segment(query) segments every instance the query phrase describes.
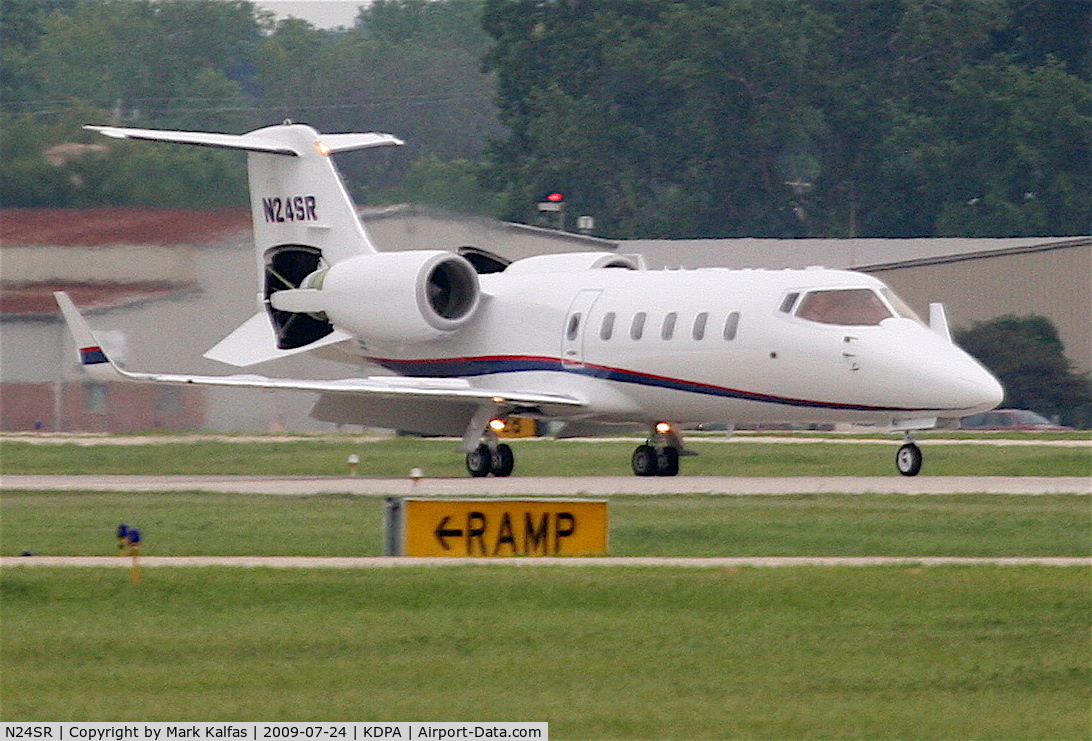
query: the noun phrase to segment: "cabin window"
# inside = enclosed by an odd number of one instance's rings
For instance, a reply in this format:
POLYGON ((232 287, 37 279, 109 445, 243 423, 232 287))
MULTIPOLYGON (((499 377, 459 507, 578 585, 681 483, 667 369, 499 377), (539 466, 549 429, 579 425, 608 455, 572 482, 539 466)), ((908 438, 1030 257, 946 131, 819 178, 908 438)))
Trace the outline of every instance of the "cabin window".
POLYGON ((613 312, 609 312, 604 315, 601 326, 600 333, 600 338, 604 341, 612 339, 616 314, 613 312))
POLYGON ((740 312, 736 311, 729 314, 726 320, 724 328, 723 336, 726 341, 731 341, 735 339, 737 334, 740 316, 740 312))
POLYGON ((566 332, 566 337, 570 342, 577 338, 579 330, 581 318, 581 314, 579 312, 571 315, 566 332))
POLYGON ((786 295, 780 307, 780 311, 786 313, 791 313, 794 306, 800 294, 797 291, 786 295))
POLYGON ((663 340, 669 340, 673 338, 674 331, 678 316, 676 312, 671 312, 665 315, 661 329, 661 336, 663 340))
POLYGON ((630 332, 631 339, 636 340, 640 340, 643 335, 644 327, 647 316, 646 312, 639 312, 635 314, 631 325, 630 332))
POLYGON ((832 289, 812 291, 805 295, 796 312, 796 317, 823 324, 849 326, 875 326, 884 320, 895 316, 872 289, 832 289))
POLYGON ((694 340, 704 340, 708 318, 708 312, 700 312, 695 318, 693 326, 692 335, 694 340))

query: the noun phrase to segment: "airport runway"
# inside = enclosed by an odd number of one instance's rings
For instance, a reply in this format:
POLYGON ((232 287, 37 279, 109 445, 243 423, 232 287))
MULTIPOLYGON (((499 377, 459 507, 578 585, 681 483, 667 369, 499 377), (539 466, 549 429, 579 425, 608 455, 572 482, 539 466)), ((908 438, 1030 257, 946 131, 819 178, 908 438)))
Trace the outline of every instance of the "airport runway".
MULTIPOLYGON (((321 557, 203 556, 159 557, 141 556, 141 567, 223 567, 301 569, 368 569, 409 567, 480 566, 561 567, 721 568, 726 569, 746 567, 777 568, 810 566, 827 567, 930 567, 960 565, 1092 567, 1092 557, 1010 557, 988 558, 958 557, 525 557, 521 558, 407 557, 321 557)), ((129 557, 109 556, 11 556, 0 558, 0 568, 23 567, 75 567, 132 568, 132 562, 129 557)))
POLYGON ((121 491, 197 491, 231 493, 303 495, 346 493, 363 496, 460 496, 464 497, 654 495, 704 493, 741 496, 840 493, 854 494, 887 493, 911 495, 934 495, 974 493, 1028 495, 1061 494, 1092 494, 1092 477, 964 477, 960 476, 876 477, 729 477, 695 476, 659 477, 613 476, 593 477, 425 478, 415 483, 408 478, 339 477, 189 476, 94 475, 90 476, 33 475, 0 475, 0 490, 121 491))

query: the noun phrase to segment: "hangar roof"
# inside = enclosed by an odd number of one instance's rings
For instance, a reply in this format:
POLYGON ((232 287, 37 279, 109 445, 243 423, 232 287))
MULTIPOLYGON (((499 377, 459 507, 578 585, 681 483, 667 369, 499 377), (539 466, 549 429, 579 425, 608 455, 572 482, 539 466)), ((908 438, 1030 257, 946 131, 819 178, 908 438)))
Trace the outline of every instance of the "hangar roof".
MULTIPOLYGON (((4 299, 0 313, 7 315, 33 315, 52 311, 51 289, 79 283, 86 284, 94 295, 85 297, 90 304, 112 306, 194 288, 196 276, 187 252, 200 246, 234 246, 247 241, 251 226, 249 210, 193 211, 141 208, 119 209, 5 209, 0 220, 0 240, 5 248, 4 299), (72 248, 132 250, 137 246, 160 250, 156 260, 143 252, 139 260, 134 253, 117 265, 105 259, 107 252, 77 257, 72 248), (96 276, 91 265, 106 273, 96 276)), ((801 268, 815 265, 869 271, 1064 248, 1092 244, 1092 237, 865 239, 786 239, 610 240, 446 212, 434 208, 404 205, 362 209, 362 215, 389 249, 480 247, 514 260, 544 252, 584 250, 643 254, 650 268, 678 267, 801 268)))
POLYGON ((78 246, 82 247, 125 244, 140 245, 208 244, 220 241, 228 235, 250 229, 251 217, 247 208, 211 210, 160 209, 140 207, 127 208, 51 209, 5 209, 0 220, 0 239, 5 246, 47 245, 52 246, 78 246))

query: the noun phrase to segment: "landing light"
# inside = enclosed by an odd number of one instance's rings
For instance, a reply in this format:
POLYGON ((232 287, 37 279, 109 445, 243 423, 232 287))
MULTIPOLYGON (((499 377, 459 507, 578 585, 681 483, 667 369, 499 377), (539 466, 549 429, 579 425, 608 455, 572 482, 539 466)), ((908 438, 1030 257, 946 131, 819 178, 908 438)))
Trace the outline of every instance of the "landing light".
POLYGON ((323 141, 319 140, 314 143, 315 148, 320 155, 325 156, 329 156, 332 152, 330 146, 323 141))
POLYGON ((670 423, 662 422, 658 422, 655 427, 656 431, 661 434, 665 434, 671 431, 671 427, 670 423))
POLYGON ((505 420, 499 418, 495 418, 489 421, 489 428, 495 432, 500 432, 504 430, 506 426, 505 420))

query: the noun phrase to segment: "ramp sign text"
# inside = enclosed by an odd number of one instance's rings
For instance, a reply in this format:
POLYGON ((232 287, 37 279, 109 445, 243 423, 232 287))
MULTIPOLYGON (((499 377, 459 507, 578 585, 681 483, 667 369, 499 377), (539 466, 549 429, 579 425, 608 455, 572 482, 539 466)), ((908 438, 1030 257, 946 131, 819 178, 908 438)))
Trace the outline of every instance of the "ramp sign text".
POLYGON ((607 551, 607 505, 605 501, 580 500, 442 500, 406 499, 401 501, 400 514, 403 547, 401 555, 414 556, 491 557, 604 555, 607 551))

